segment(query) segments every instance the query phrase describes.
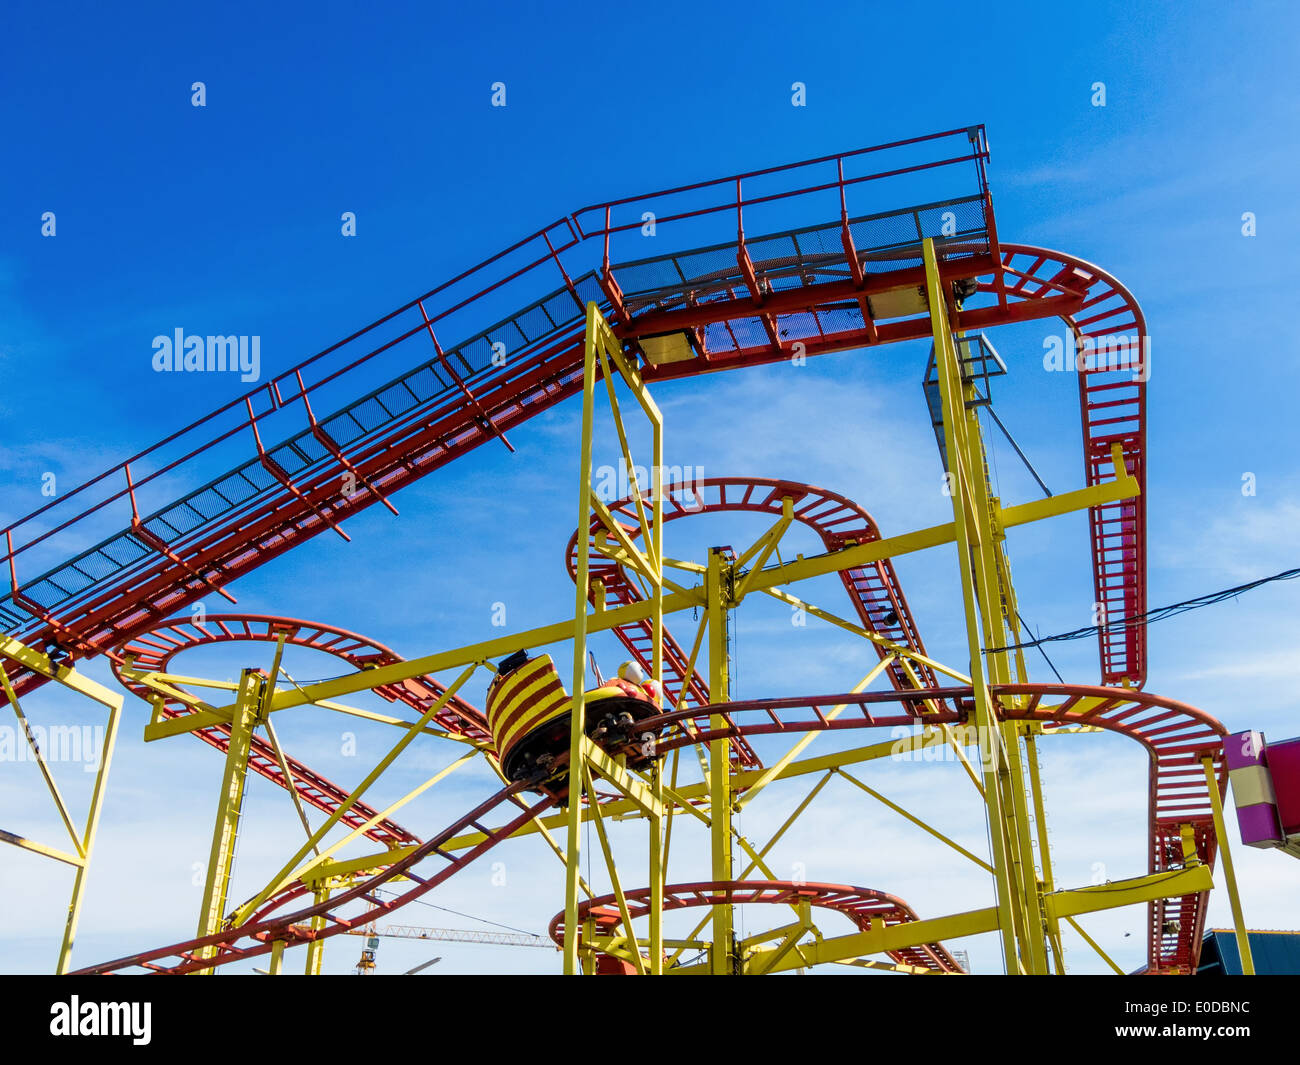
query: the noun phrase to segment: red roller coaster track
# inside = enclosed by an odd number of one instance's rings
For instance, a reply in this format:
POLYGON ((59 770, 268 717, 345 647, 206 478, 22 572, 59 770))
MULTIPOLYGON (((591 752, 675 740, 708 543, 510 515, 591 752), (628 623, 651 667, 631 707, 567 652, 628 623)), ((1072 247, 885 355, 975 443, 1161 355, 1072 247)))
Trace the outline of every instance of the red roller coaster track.
MULTIPOLYGON (((776 881, 730 881, 665 885, 662 912, 715 905, 724 902, 737 906, 758 904, 793 905, 803 902, 843 914, 861 930, 868 930, 874 924, 888 926, 909 923, 918 919, 916 913, 903 900, 879 891, 846 885, 776 881)), ((962 968, 942 943, 932 943, 886 952, 895 963, 946 973, 962 973, 962 968)), ((613 894, 583 901, 579 906, 579 916, 585 921, 589 915, 594 917, 598 929, 606 934, 622 920, 613 894)), ((650 889, 643 888, 626 892, 624 898, 634 921, 649 911, 650 889)), ((550 923, 549 934, 556 943, 562 945, 565 937, 564 915, 561 911, 550 923)))
MULTIPOLYGON (((735 477, 702 479, 685 486, 665 485, 664 523, 695 515, 744 512, 781 518, 784 498, 792 498, 794 518, 817 533, 827 552, 881 538, 873 518, 857 504, 833 492, 792 481, 735 477)), ((865 629, 924 655, 925 649, 890 559, 842 572, 840 577, 865 629)), ((594 582, 603 582, 606 604, 619 607, 644 598, 620 564, 603 558, 593 548, 589 572, 595 599, 594 582)), ((664 635, 664 675, 667 703, 677 706, 689 659, 669 633, 664 635)), ((643 667, 650 670, 653 644, 652 624, 645 621, 615 628, 616 636, 643 667)), ((938 680, 929 666, 918 662, 913 669, 920 684, 914 684, 897 662, 885 670, 896 689, 937 686, 938 680)), ((609 510, 633 540, 642 534, 631 497, 608 504, 609 510)), ((696 673, 688 684, 686 705, 702 708, 708 706, 708 684, 696 673)), ((738 735, 733 746, 733 760, 744 767, 760 763, 753 749, 738 735)), ((566 563, 570 577, 576 579, 577 531, 568 544, 566 563)), ((592 542, 605 526, 600 516, 594 516, 589 530, 592 542)), ((888 654, 881 646, 873 645, 882 659, 888 654)), ((707 723, 707 711, 697 721, 707 723)))
MULTIPOLYGON (((919 240, 936 237, 945 283, 974 280, 979 291, 950 313, 963 331, 1059 315, 1081 342, 1094 339, 1111 358, 1085 354, 1078 369, 1087 483, 1108 479, 1111 443, 1121 443, 1127 469, 1145 483, 1144 321, 1128 291, 1099 268, 1053 251, 999 243, 985 173, 987 154, 982 127, 971 127, 588 207, 552 224, 10 525, 5 532, 12 591, 0 601, 0 627, 21 639, 79 658, 108 653, 187 604, 220 593, 237 578, 378 501, 414 481, 580 390, 583 304, 597 299, 626 341, 679 330, 694 338, 696 357, 645 369, 649 381, 788 359, 797 349, 810 356, 930 336, 927 316, 887 319, 873 311, 876 299, 920 285, 919 240), (736 220, 735 239, 619 266, 610 262, 611 241, 640 227, 649 204, 656 206, 660 239, 736 220), (898 181, 956 174, 974 175, 973 192, 920 206, 851 217, 848 203, 898 181), (828 214, 827 197, 838 198, 839 218, 814 227, 747 239, 743 223, 774 210, 828 214), (400 350, 416 368, 378 387, 374 368, 400 350), (436 330, 479 328, 456 348, 443 348, 436 330), (576 267, 593 246, 604 249, 598 269, 575 277, 576 267), (909 152, 907 164, 859 174, 852 171, 909 152), (512 302, 522 309, 484 329, 483 317, 512 302), (209 455, 231 453, 238 464, 214 476, 209 455), (85 547, 119 513, 125 530, 85 547), (312 400, 347 404, 319 419, 312 400), (170 485, 208 480, 177 500, 170 485), (276 446, 263 442, 271 430, 293 433, 276 446), (35 576, 31 562, 67 559, 35 576), (946 235, 947 215, 962 220, 956 237, 946 235), (163 505, 142 516, 146 496, 163 505)), ((1111 618, 1141 614, 1145 607, 1145 503, 1143 497, 1091 511, 1095 592, 1111 618)), ((1102 681, 1140 685, 1145 679, 1145 633, 1140 625, 1101 635, 1102 681)), ((12 661, 5 665, 20 695, 44 681, 12 661)))
MULTIPOLYGON (((210 615, 201 620, 172 619, 140 635, 114 653, 113 670, 120 683, 147 702, 161 701, 160 716, 168 719, 186 716, 192 712, 187 702, 164 695, 122 674, 123 664, 144 671, 166 673, 177 654, 196 647, 238 642, 277 642, 282 637, 287 645, 306 648, 333 655, 356 671, 401 661, 400 656, 384 646, 343 629, 293 619, 256 615, 210 615)), ((348 791, 327 780, 301 762, 286 756, 294 787, 304 801, 330 815, 348 798, 348 791)), ((381 698, 408 706, 421 716, 445 693, 445 686, 433 678, 421 677, 373 689, 381 698)), ((485 721, 479 711, 455 695, 431 723, 475 741, 490 742, 485 721)), ((288 787, 273 746, 258 736, 252 739, 249 768, 277 785, 288 787)), ((366 837, 391 848, 417 842, 420 838, 391 820, 385 818, 363 832, 366 837)), ((223 753, 229 745, 229 726, 220 725, 194 730, 194 734, 223 753)), ((340 818, 350 829, 364 825, 377 812, 359 801, 340 818)))
MULTIPOLYGON (((923 282, 920 241, 934 238, 954 329, 966 331, 1059 316, 1074 339, 1087 484, 1113 479, 1111 447, 1119 443, 1126 468, 1145 490, 1146 328, 1140 309, 1125 288, 1096 266, 1057 252, 999 242, 986 175, 988 154, 982 127, 974 126, 587 207, 555 222, 5 528, 11 590, 0 602, 0 629, 73 660, 100 655, 155 670, 187 646, 226 638, 276 640, 289 623, 288 642, 337 654, 355 668, 397 660, 393 652, 340 629, 230 615, 195 624, 166 618, 187 605, 227 590, 236 579, 320 533, 379 501, 390 509, 394 492, 582 390, 584 305, 597 301, 625 343, 645 356, 643 340, 679 332, 691 345, 687 358, 642 367, 651 382, 931 336, 927 310, 907 300, 923 282), (871 197, 902 180, 950 179, 959 173, 970 183, 917 206, 881 210, 871 197), (649 216, 674 252, 620 264, 611 261, 611 246, 640 232, 649 216), (745 236, 759 220, 773 223, 766 236, 745 236), (380 368, 396 362, 408 368, 392 379, 380 368), (463 338, 445 348, 439 333, 463 338)), ((1187 744, 1217 748, 1218 726, 1194 711, 1139 693, 1146 676, 1145 629, 1133 624, 1100 635, 1101 681, 1128 689, 1050 688, 1051 694, 1106 693, 1086 722, 1131 733, 1152 751, 1151 863, 1162 869, 1179 822, 1194 821, 1204 858, 1211 862, 1215 843, 1187 744)), ((164 957, 179 957, 170 972, 209 967, 192 952, 206 943, 222 947, 217 964, 263 952, 271 938, 329 936, 349 926, 334 910, 401 873, 417 885, 395 903, 374 905, 377 916, 432 887, 509 833, 504 827, 456 858, 442 844, 504 801, 519 806, 518 787, 505 790, 427 844, 387 819, 366 833, 386 846, 415 845, 413 853, 335 901, 282 917, 269 917, 299 892, 275 898, 253 922, 201 941, 129 959, 155 969, 164 957), (450 863, 426 880, 408 870, 431 856, 450 863), (319 913, 335 922, 317 933, 296 924, 319 913)), ((1145 612, 1145 495, 1089 511, 1096 599, 1112 620, 1145 612)), ((781 496, 797 490, 796 515, 831 547, 879 535, 867 513, 838 495, 785 482, 710 481, 703 485, 705 509, 779 513, 781 496)), ((864 627, 918 651, 924 650, 889 562, 841 575, 864 627)), ((1185 972, 1194 961, 1205 900, 1181 899, 1181 930, 1166 936, 1165 902, 1152 907, 1152 970, 1185 972)), ((962 719, 964 690, 939 688, 927 669, 915 691, 895 666, 888 674, 909 713, 923 697, 950 701, 934 721, 962 719)), ((751 736, 852 723, 783 722, 767 703, 773 726, 726 723, 736 761, 756 765, 751 736)), ((697 716, 709 693, 670 638, 666 656, 670 685, 688 687, 686 715, 697 716)), ((316 808, 333 812, 347 792, 292 761, 293 785, 316 808)), ((422 711, 445 690, 429 677, 379 693, 422 711)), ((486 735, 479 712, 456 699, 438 723, 475 740, 486 735)), ((255 743, 254 770, 287 786, 272 750, 255 743)), ((614 602, 630 601, 637 590, 612 566, 604 575, 614 602)), ((12 660, 4 665, 21 695, 45 680, 12 660)), ((645 656, 647 634, 632 626, 618 634, 633 655, 645 656)), ((228 736, 218 726, 201 732, 204 741, 223 749, 228 736)), ((864 727, 876 726, 863 696, 833 698, 864 705, 864 727)), ((375 812, 359 805, 345 821, 357 826, 375 812)), ((163 717, 188 712, 182 703, 162 704, 163 717)), ((728 704, 726 716, 754 708, 728 704)))
MULTIPOLYGON (((141 967, 156 972, 185 973, 267 954, 276 940, 294 943, 331 937, 379 919, 430 891, 555 804, 555 797, 544 796, 497 828, 486 828, 482 821, 495 810, 524 805, 518 797, 528 786, 520 782, 503 789, 390 865, 329 900, 277 915, 287 905, 310 891, 299 882, 272 896, 249 922, 206 936, 88 967, 81 973, 108 973, 141 967), (381 901, 375 892, 402 877, 412 882, 395 898, 381 901), (344 917, 339 910, 357 900, 368 906, 360 915, 344 917), (219 948, 215 959, 198 958, 196 952, 207 945, 219 948), (310 929, 308 922, 319 915, 328 918, 324 929, 310 929), (431 870, 413 871, 427 861, 439 863, 431 870)), ((1220 794, 1227 788, 1221 741, 1226 731, 1215 719, 1187 705, 1139 691, 1087 686, 1027 685, 995 686, 992 691, 1000 716, 1041 723, 1047 728, 1085 724, 1126 736, 1140 743, 1151 755, 1148 872, 1176 869, 1182 862, 1178 825, 1193 824, 1198 858, 1212 865, 1217 854, 1209 794, 1199 759, 1207 754, 1215 763, 1220 794), (1028 696, 1019 708, 1009 696, 1028 696)), ((967 723, 974 697, 970 688, 952 687, 745 701, 716 707, 732 723, 700 734, 666 736, 658 746, 664 754, 680 746, 728 737, 792 736, 807 732, 894 728, 915 725, 921 704, 934 701, 959 708, 927 714, 928 723, 967 723), (844 704, 859 711, 830 720, 822 709, 844 704), (899 703, 901 712, 881 715, 879 706, 899 703)), ((1152 973, 1188 973, 1194 971, 1205 918, 1205 895, 1196 894, 1152 904, 1149 915, 1148 965, 1152 973)), ((642 722, 644 728, 668 729, 697 715, 692 707, 642 722)))

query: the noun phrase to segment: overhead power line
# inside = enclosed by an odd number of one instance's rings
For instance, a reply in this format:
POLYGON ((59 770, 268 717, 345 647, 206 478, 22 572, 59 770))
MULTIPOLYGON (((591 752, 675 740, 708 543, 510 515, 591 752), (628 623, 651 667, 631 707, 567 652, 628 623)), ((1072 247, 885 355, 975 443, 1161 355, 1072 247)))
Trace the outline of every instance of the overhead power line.
MULTIPOLYGON (((1096 635, 1101 632, 1123 631, 1141 624, 1148 624, 1197 609, 1216 604, 1267 584, 1300 577, 1300 568, 1293 568, 1268 577, 1166 606, 1156 608, 1137 615, 1046 637, 1026 641, 997 650, 1009 650, 1039 646, 1046 643, 1070 641, 1096 635)), ((986 653, 992 649, 985 648, 986 653)))

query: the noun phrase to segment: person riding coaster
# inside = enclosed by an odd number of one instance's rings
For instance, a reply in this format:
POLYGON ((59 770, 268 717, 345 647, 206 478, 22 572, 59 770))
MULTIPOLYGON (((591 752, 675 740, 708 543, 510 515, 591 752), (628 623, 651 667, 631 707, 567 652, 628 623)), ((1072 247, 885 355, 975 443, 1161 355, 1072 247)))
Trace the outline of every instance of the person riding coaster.
MULTIPOLYGON (((529 656, 526 651, 519 651, 502 661, 488 689, 486 715, 503 774, 510 782, 548 775, 558 755, 568 752, 572 703, 550 655, 529 656)), ((662 687, 648 678, 636 662, 624 662, 616 677, 603 680, 584 693, 584 731, 595 741, 611 733, 625 734, 636 722, 662 713, 662 687)), ((628 760, 633 768, 648 763, 651 757, 640 754, 628 760)))

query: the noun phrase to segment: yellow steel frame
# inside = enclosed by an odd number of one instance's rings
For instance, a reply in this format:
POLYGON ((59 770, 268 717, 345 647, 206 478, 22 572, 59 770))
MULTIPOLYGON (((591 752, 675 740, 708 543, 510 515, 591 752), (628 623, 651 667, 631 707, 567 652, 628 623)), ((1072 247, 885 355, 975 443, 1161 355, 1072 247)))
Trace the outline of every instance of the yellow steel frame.
POLYGON ((56 847, 1 829, 0 841, 75 868, 75 875, 55 971, 58 975, 68 971, 80 916, 88 867, 92 857, 120 722, 123 696, 88 678, 69 665, 55 663, 46 655, 11 637, 0 636, 0 686, 29 744, 50 796, 70 838, 73 850, 56 847), (98 703, 107 709, 107 721, 94 782, 85 820, 79 831, 55 780, 53 772, 34 739, 26 714, 3 666, 4 660, 12 660, 34 672, 98 703))
MULTIPOLYGON (((589 920, 582 936, 566 935, 563 970, 572 973, 606 947, 641 971, 663 971, 662 905, 673 810, 682 809, 709 823, 712 880, 731 881, 737 840, 752 858, 742 877, 762 865, 768 850, 831 777, 837 774, 993 874, 997 895, 993 929, 1001 934, 1009 972, 1047 972, 1049 944, 1060 970, 1058 911, 1052 890, 1036 758, 1012 724, 997 721, 988 685, 1023 675, 1023 658, 996 651, 1015 641, 1014 596, 1002 543, 1007 528, 1138 494, 1137 484, 1118 463, 1116 481, 1008 508, 990 492, 971 384, 963 380, 933 246, 927 241, 925 259, 947 449, 953 473, 953 522, 792 561, 766 565, 794 516, 789 499, 774 526, 734 561, 715 548, 704 565, 665 560, 662 541, 663 415, 594 302, 588 306, 584 363, 575 608, 573 620, 293 689, 265 686, 258 700, 258 720, 269 724, 273 711, 308 704, 358 713, 334 701, 341 696, 424 674, 477 665, 518 650, 573 639, 570 763, 573 795, 564 812, 524 825, 519 835, 565 827, 565 928, 579 927, 581 824, 594 821, 624 921, 619 936, 598 938, 589 920), (887 656, 859 685, 861 690, 894 661, 917 683, 914 664, 924 664, 975 688, 982 765, 973 768, 949 726, 927 727, 916 743, 941 735, 953 747, 988 808, 993 854, 989 864, 844 771, 843 767, 897 750, 897 742, 798 761, 813 736, 805 736, 771 767, 755 772, 734 769, 728 740, 710 741, 701 784, 679 786, 665 784, 657 761, 643 775, 630 770, 585 737, 587 637, 629 623, 652 622, 655 680, 662 680, 663 617, 682 610, 704 608, 687 667, 693 670, 706 641, 712 702, 729 699, 727 615, 751 592, 775 596, 877 644, 887 656), (793 596, 786 585, 947 543, 957 546, 971 659, 970 677, 793 596), (597 392, 603 379, 639 522, 642 548, 629 537, 591 487, 597 392), (649 821, 651 892, 647 941, 638 945, 614 862, 605 821, 630 815, 649 821), (735 830, 732 815, 773 781, 813 771, 826 774, 768 845, 757 850, 735 830), (617 378, 631 391, 652 427, 651 508, 648 514, 615 388, 617 378), (606 609, 600 587, 590 587, 590 553, 593 548, 628 568, 646 592, 643 602, 606 609), (1024 770, 1029 770, 1043 874, 1035 868, 1024 770), (608 781, 624 796, 598 807, 592 782, 608 781), (667 564, 699 579, 687 587, 664 577, 667 564), (599 518, 609 532, 589 537, 592 516, 599 518)), ((810 919, 781 932, 780 957, 764 956, 758 940, 736 943, 732 905, 722 902, 678 948, 678 956, 711 918, 709 972, 778 971, 799 953, 796 934, 810 919)), ((239 921, 287 882, 396 860, 404 849, 340 864, 331 860, 338 843, 302 868, 306 845, 264 889, 233 916, 239 921)), ((241 703, 217 707, 190 697, 191 715, 150 723, 151 738, 239 719, 241 703)), ((482 834, 468 832, 447 847, 468 846, 482 834)), ((427 725, 424 720, 408 728, 399 749, 427 725)), ((164 678, 155 674, 150 683, 174 697, 164 678)), ((384 768, 389 758, 361 786, 354 800, 384 768)), ((310 847, 319 843, 329 825, 309 837, 310 847)))
MULTIPOLYGON (((575 607, 571 636, 573 640, 572 704, 569 755, 570 778, 566 820, 565 939, 563 961, 565 974, 578 973, 578 915, 581 848, 582 782, 591 780, 586 757, 591 751, 585 735, 585 692, 587 667, 587 636, 592 627, 589 614, 591 538, 589 532, 593 512, 597 512, 650 589, 645 604, 652 627, 652 679, 662 685, 664 590, 662 524, 663 417, 637 369, 624 357, 622 343, 615 336, 594 301, 587 304, 580 455, 575 607), (595 425, 595 397, 598 377, 603 379, 646 551, 639 551, 591 488, 595 425), (651 515, 647 515, 615 386, 616 373, 635 398, 651 425, 651 515)), ((662 969, 663 830, 661 780, 657 765, 651 774, 651 799, 647 810, 650 872, 652 895, 648 941, 649 971, 657 975, 662 969)), ((607 843, 594 788, 588 788, 589 806, 595 814, 611 878, 617 887, 617 875, 607 843)), ((641 952, 636 948, 636 967, 642 970, 641 952)), ((633 932, 623 909, 628 937, 633 932)))
MULTIPOLYGON (((266 688, 264 676, 258 670, 244 669, 241 678, 238 699, 230 727, 229 741, 218 803, 218 810, 208 859, 196 939, 211 935, 221 929, 234 861, 253 732, 260 719, 266 688)), ((217 948, 200 948, 197 957, 208 958, 215 956, 217 948)), ((205 969, 201 973, 210 974, 215 970, 205 969)))
MULTIPOLYGON (((982 648, 1002 646, 1000 609, 996 600, 999 590, 994 553, 997 547, 992 523, 995 507, 986 480, 978 421, 968 404, 974 385, 964 383, 949 316, 948 296, 940 276, 933 241, 926 241, 924 248, 926 283, 942 409, 942 419, 960 577, 983 774, 984 795, 989 821, 998 917, 997 927, 1002 939, 1005 966, 1009 974, 1024 971, 1017 940, 1026 934, 1026 916, 1014 866, 1018 864, 1013 841, 1006 832, 1008 820, 1014 816, 1009 806, 1009 774, 1004 737, 997 725, 982 648), (996 630, 991 620, 998 617, 996 630)), ((999 661, 995 654, 988 665, 993 666, 999 661)))
MULTIPOLYGON (((280 686, 282 639, 269 675, 247 670, 238 686, 169 674, 124 671, 157 693, 146 739, 222 724, 232 729, 199 928, 206 935, 222 926, 251 734, 264 726, 288 779, 288 764, 270 722, 275 711, 309 704, 398 726, 405 733, 337 812, 314 832, 295 797, 308 840, 271 880, 229 918, 239 924, 286 885, 302 881, 323 902, 337 885, 403 858, 409 847, 339 861, 338 850, 480 752, 477 747, 351 833, 323 849, 327 833, 418 734, 452 738, 428 722, 475 670, 517 650, 573 640, 572 711, 569 744, 570 797, 564 810, 521 826, 516 836, 538 833, 565 865, 564 972, 593 971, 598 952, 623 959, 639 973, 772 973, 826 963, 931 973, 868 956, 967 935, 996 932, 1010 973, 1064 972, 1061 923, 1077 931, 1113 969, 1114 963, 1074 919, 1081 914, 1209 889, 1210 871, 1191 854, 1185 868, 1091 888, 1058 890, 1052 872, 1034 723, 1000 720, 990 686, 1025 679, 1014 593, 1003 541, 1011 527, 1135 496, 1139 487, 1116 455, 1116 480, 1043 500, 1007 507, 991 492, 973 382, 964 378, 934 244, 926 240, 923 254, 954 514, 950 523, 783 562, 777 546, 793 520, 792 500, 784 500, 781 517, 738 558, 712 548, 704 565, 665 558, 663 544, 663 418, 641 376, 594 302, 587 307, 580 448, 575 607, 572 619, 307 685, 280 686), (688 659, 687 676, 706 653, 712 704, 729 702, 728 617, 750 593, 775 597, 876 645, 882 658, 853 691, 863 691, 893 664, 919 687, 917 667, 928 667, 973 689, 980 764, 972 765, 951 726, 927 724, 907 738, 808 757, 816 732, 807 733, 766 769, 738 769, 726 738, 695 745, 703 779, 679 784, 675 749, 668 781, 660 759, 638 772, 590 740, 585 733, 587 648, 590 635, 638 621, 652 624, 654 679, 662 683, 664 616, 690 609, 703 611, 688 659), (662 915, 673 817, 678 810, 708 826, 712 881, 743 880, 756 870, 773 879, 764 858, 829 783, 839 777, 991 875, 996 901, 990 908, 828 938, 817 929, 807 902, 793 903, 794 922, 737 941, 732 903, 721 898, 688 937, 665 940, 662 915), (969 676, 801 599, 786 589, 799 582, 949 543, 956 548, 970 661, 969 676), (987 862, 847 771, 849 767, 937 743, 950 745, 985 805, 991 844, 987 862), (597 396, 601 380, 631 485, 640 538, 629 535, 592 488, 597 396), (463 671, 436 705, 414 723, 337 703, 349 694, 453 669, 463 671), (609 824, 627 818, 644 818, 648 824, 650 885, 647 933, 639 939, 616 862, 609 824), (734 815, 775 781, 814 776, 813 787, 766 843, 756 847, 737 830, 734 815), (616 931, 598 934, 594 919, 580 920, 580 895, 592 895, 580 872, 583 822, 594 826, 621 919, 616 931), (621 380, 652 427, 650 506, 637 476, 616 386, 621 380), (591 583, 591 550, 622 565, 645 593, 642 601, 608 609, 601 586, 591 583), (230 705, 212 705, 180 687, 193 684, 238 694, 230 705), (161 717, 162 698, 181 699, 192 712, 176 720, 161 717), (707 953, 700 964, 673 964, 690 948, 707 953), (738 879, 733 873, 737 843, 749 859, 738 879), (615 797, 598 800, 596 782, 615 788, 615 797), (686 575, 682 584, 664 577, 668 566, 686 575), (606 530, 588 535, 595 517, 606 530), (711 922, 711 941, 697 938, 711 922), (550 832, 565 829, 562 844, 550 832)), ((1215 813, 1235 920, 1243 928, 1220 807, 1215 813)), ((474 830, 444 843, 447 852, 477 846, 486 833, 474 830)), ((308 947, 306 970, 320 972, 321 943, 308 947)), ((271 971, 281 971, 283 944, 276 944, 271 971)), ((725 724, 715 712, 710 728, 725 724)))
MULTIPOLYGON (((705 583, 709 648, 710 703, 724 703, 730 700, 730 677, 728 647, 728 611, 734 604, 736 587, 734 563, 729 562, 721 548, 710 548, 705 583)), ((710 741, 708 756, 708 774, 711 847, 711 879, 715 882, 729 882, 732 878, 733 859, 732 844, 733 790, 730 760, 731 748, 729 740, 723 738, 710 741)), ((712 973, 727 976, 736 970, 737 947, 735 943, 733 906, 726 900, 713 905, 712 973)), ((710 729, 717 731, 726 724, 721 715, 711 714, 710 729)))
MULTIPOLYGON (((325 838, 417 736, 426 735, 465 742, 469 741, 428 725, 482 663, 472 663, 414 723, 327 700, 312 700, 312 705, 402 728, 405 733, 319 828, 313 829, 293 783, 293 775, 269 715, 268 702, 281 675, 302 690, 281 666, 286 637, 278 638, 269 674, 256 669, 245 669, 238 683, 138 670, 127 664, 123 676, 152 690, 155 707, 145 739, 188 732, 217 721, 228 725, 230 732, 202 898, 196 939, 208 936, 227 926, 244 922, 271 896, 298 881, 311 886, 316 902, 324 902, 339 883, 363 872, 374 872, 408 853, 411 848, 393 848, 380 855, 336 863, 333 855, 475 757, 480 746, 472 743, 469 751, 323 849, 325 838), (226 915, 253 735, 258 727, 265 729, 308 840, 258 893, 226 915), (180 684, 238 693, 234 707, 215 708, 186 691, 180 684), (195 713, 173 720, 159 716, 163 697, 189 705, 195 713)), ((305 971, 309 975, 321 973, 324 941, 308 942, 305 971)), ((276 944, 271 972, 278 972, 284 944, 276 944)), ((214 957, 215 948, 200 948, 196 957, 214 957)), ((312 928, 323 928, 325 919, 313 917, 312 928)))
POLYGON ((1201 758, 1211 802, 1213 821, 1221 854, 1223 872, 1233 915, 1235 936, 1244 975, 1254 975, 1255 971, 1246 922, 1243 913, 1232 860, 1221 795, 1212 759, 1208 755, 1201 758))
MULTIPOLYGON (((279 689, 267 702, 268 713, 306 705, 322 705, 346 695, 505 656, 517 651, 572 639, 576 623, 571 618, 474 644, 367 669, 289 689, 279 689)), ((860 568, 882 560, 955 542, 953 523, 949 523, 795 560, 761 570, 750 583, 750 592, 760 592, 850 568, 860 568)), ((1016 506, 996 508, 1002 529, 1137 496, 1138 484, 1130 475, 1124 475, 1113 481, 1016 506)), ((653 599, 590 613, 582 626, 587 635, 654 618, 656 611, 653 599)), ((229 722, 235 705, 214 706, 165 722, 171 734, 229 722)), ((662 594, 662 616, 707 606, 703 584, 662 594)))
MULTIPOLYGON (((840 962, 915 946, 996 931, 1001 926, 998 906, 968 912, 887 926, 882 923, 869 930, 831 938, 821 938, 794 946, 780 957, 773 957, 781 948, 761 949, 748 954, 744 961, 745 973, 773 973, 833 962, 840 962)), ((1201 865, 1168 873, 1152 874, 1106 885, 1056 892, 1044 897, 1044 904, 1060 920, 1099 910, 1140 903, 1157 898, 1207 891, 1213 883, 1208 867, 1201 865)), ((670 969, 671 975, 695 975, 712 971, 707 963, 670 969)))

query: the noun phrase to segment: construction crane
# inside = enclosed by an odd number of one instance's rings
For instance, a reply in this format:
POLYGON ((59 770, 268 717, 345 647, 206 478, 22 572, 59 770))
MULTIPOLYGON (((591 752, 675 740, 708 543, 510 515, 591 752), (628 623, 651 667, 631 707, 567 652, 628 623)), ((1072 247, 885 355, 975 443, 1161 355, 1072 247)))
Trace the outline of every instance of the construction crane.
MULTIPOLYGON (((399 925, 388 925, 380 927, 371 924, 362 929, 351 930, 348 934, 367 937, 355 971, 357 975, 374 974, 380 937, 446 941, 510 946, 539 947, 556 950, 558 946, 545 937, 522 933, 500 932, 399 925)), ((436 962, 439 958, 410 971, 409 975, 436 962)))

